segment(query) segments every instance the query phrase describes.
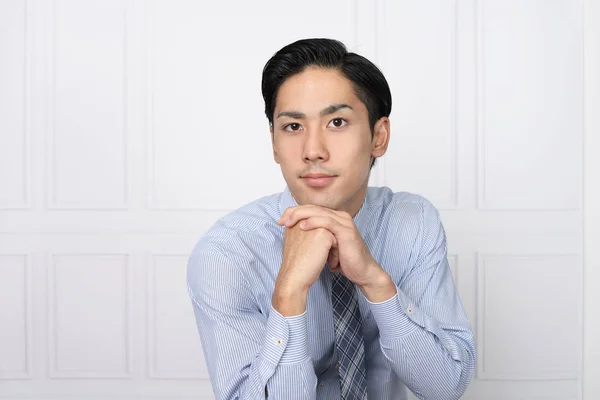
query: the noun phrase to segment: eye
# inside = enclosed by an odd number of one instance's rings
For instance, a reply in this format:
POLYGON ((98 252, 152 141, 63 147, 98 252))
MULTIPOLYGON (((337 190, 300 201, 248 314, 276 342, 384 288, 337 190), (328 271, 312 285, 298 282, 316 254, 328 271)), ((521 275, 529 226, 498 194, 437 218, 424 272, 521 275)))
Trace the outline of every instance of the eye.
POLYGON ((288 131, 295 132, 299 130, 300 130, 301 126, 299 123, 292 123, 285 125, 283 128, 283 130, 288 131))
POLYGON ((340 128, 344 126, 348 123, 347 122, 345 119, 341 118, 336 118, 332 120, 331 120, 329 125, 331 125, 336 128, 340 128))

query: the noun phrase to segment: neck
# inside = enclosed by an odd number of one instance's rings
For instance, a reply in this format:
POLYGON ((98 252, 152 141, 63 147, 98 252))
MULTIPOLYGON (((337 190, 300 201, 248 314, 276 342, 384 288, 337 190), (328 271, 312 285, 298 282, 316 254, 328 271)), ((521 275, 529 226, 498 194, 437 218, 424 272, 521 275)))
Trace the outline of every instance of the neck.
POLYGON ((340 210, 347 212, 354 218, 362 206, 365 200, 368 184, 367 180, 359 189, 355 194, 340 210))

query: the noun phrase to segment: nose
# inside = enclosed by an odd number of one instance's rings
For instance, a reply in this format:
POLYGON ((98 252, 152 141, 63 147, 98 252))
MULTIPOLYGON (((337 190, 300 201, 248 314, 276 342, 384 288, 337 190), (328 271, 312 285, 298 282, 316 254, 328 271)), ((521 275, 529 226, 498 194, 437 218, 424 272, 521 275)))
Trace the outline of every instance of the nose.
POLYGON ((326 144, 323 132, 319 129, 307 129, 306 131, 302 157, 305 162, 327 161, 329 159, 329 155, 326 144))

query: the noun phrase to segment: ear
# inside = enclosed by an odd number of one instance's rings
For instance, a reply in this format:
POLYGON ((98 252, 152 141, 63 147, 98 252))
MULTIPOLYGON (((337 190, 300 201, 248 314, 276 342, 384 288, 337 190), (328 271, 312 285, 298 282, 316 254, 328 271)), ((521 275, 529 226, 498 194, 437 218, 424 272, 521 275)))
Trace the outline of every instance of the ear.
POLYGON ((274 125, 270 124, 269 129, 271 134, 272 148, 274 160, 278 165, 279 163, 279 158, 276 149, 274 141, 274 133, 273 126, 274 125))
POLYGON ((381 117, 376 123, 374 127, 374 131, 372 141, 372 156, 376 158, 383 156, 387 150, 389 142, 390 136, 390 121, 388 117, 381 117))

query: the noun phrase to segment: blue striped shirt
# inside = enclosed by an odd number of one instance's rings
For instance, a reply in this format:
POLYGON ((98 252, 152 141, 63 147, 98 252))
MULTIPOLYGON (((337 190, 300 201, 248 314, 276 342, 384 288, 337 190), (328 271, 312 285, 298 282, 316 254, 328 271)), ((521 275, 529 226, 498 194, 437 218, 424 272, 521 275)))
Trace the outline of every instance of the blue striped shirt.
MULTIPOLYGON (((188 259, 187 282, 213 390, 217 399, 258 399, 267 397, 277 399, 340 399, 340 388, 335 353, 333 314, 331 302, 331 273, 327 267, 309 290, 306 312, 298 316, 284 317, 272 307, 272 296, 282 257, 284 227, 277 225, 277 221, 287 207, 298 205, 287 188, 284 192, 259 199, 223 217, 200 239, 188 259)), ((381 303, 372 303, 357 289, 363 324, 369 400, 407 399, 406 386, 421 399, 458 399, 471 381, 476 359, 474 341, 470 325, 454 286, 447 259, 446 236, 437 210, 423 197, 403 192, 393 193, 388 187, 369 187, 363 204, 353 220, 375 260, 385 269, 397 286, 397 295, 381 303)))

